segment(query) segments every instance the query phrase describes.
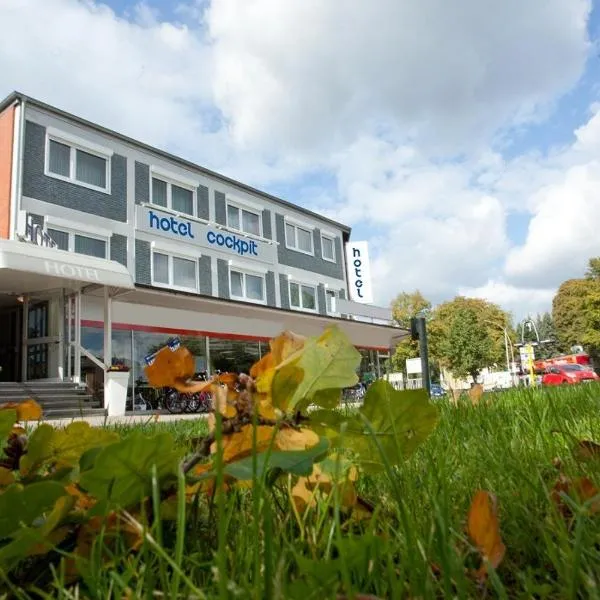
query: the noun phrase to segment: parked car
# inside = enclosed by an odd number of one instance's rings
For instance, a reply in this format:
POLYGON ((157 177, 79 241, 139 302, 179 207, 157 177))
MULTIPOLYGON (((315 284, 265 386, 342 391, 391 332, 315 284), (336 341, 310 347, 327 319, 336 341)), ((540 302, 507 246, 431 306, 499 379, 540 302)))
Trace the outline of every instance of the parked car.
POLYGON ((598 381, 600 378, 589 365, 573 364, 563 364, 547 367, 542 377, 542 385, 554 385, 573 384, 585 382, 598 381))
POLYGON ((445 396, 445 392, 441 385, 433 383, 432 385, 431 383, 431 397, 434 398, 440 398, 445 396))

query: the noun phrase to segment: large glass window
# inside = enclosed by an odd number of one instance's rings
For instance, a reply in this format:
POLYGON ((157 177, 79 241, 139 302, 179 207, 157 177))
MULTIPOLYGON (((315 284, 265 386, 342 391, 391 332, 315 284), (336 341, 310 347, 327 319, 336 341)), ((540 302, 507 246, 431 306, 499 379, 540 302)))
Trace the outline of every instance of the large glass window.
POLYGON ((230 274, 230 294, 233 298, 258 302, 265 302, 265 280, 264 276, 231 269, 230 274))
POLYGON ((152 280, 154 284, 161 285, 165 285, 191 291, 197 291, 198 286, 197 271, 197 261, 192 258, 186 258, 175 256, 161 252, 153 252, 152 261, 152 280))
POLYGON ((80 234, 72 231, 62 230, 49 227, 47 230, 48 234, 55 242, 59 249, 100 258, 108 258, 108 240, 105 238, 80 234))
POLYGON ((292 308, 310 311, 316 311, 317 305, 316 294, 317 296, 316 287, 295 282, 290 282, 289 286, 290 296, 290 304, 292 308))
POLYGON ((157 177, 153 177, 151 188, 151 203, 162 207, 169 208, 175 211, 192 216, 194 216, 194 190, 190 187, 185 187, 157 177))
POLYGON ((286 223, 285 230, 286 245, 288 248, 309 254, 313 254, 313 234, 311 230, 301 227, 291 223, 286 223))
MULTIPOLYGON (((229 340, 225 339, 211 338, 209 342, 211 363, 213 373, 217 370, 224 372, 249 373, 251 366, 261 358, 261 342, 229 340)), ((268 345, 265 345, 266 351, 268 351, 268 345)))
POLYGON ((228 204, 227 209, 227 223, 229 227, 251 234, 258 236, 262 236, 261 225, 261 215, 257 212, 242 208, 232 204, 228 204))
POLYGON ((48 154, 46 164, 47 174, 100 190, 105 192, 109 191, 108 181, 110 157, 78 148, 73 145, 49 138, 48 143, 48 154))

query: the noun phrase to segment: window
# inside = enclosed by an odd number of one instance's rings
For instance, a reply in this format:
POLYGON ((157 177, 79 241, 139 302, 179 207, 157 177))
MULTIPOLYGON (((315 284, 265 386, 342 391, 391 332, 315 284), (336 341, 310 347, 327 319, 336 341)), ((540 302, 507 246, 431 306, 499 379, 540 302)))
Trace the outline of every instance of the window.
POLYGON ((198 286, 197 261, 191 258, 186 258, 175 256, 161 252, 153 252, 152 261, 152 280, 154 284, 190 291, 197 291, 198 286))
POLYGON ((322 255, 323 259, 333 262, 335 262, 335 243, 334 239, 328 236, 323 235, 321 238, 322 255))
POLYGON ((294 282, 290 282, 289 287, 290 301, 290 305, 292 308, 310 311, 316 311, 317 307, 316 292, 316 288, 313 286, 302 284, 294 282))
POLYGON ((230 272, 230 294, 232 298, 245 300, 255 302, 265 302, 265 280, 264 276, 231 269, 230 272))
POLYGON ((152 177, 151 194, 151 203, 163 207, 192 216, 194 216, 194 190, 189 187, 184 187, 157 177, 152 177))
POLYGON ((53 239, 59 249, 104 259, 108 258, 108 239, 97 236, 92 236, 48 227, 47 231, 48 235, 53 239))
POLYGON ((77 145, 49 137, 47 147, 46 174, 50 176, 58 178, 104 192, 110 193, 109 187, 110 157, 90 150, 78 147, 77 145))
POLYGON ((261 237, 262 235, 262 230, 261 215, 257 212, 231 204, 227 204, 227 224, 230 228, 261 237))
POLYGON ((304 253, 313 254, 313 235, 311 230, 296 225, 291 223, 285 223, 285 230, 286 246, 291 249, 297 250, 304 253))
POLYGON ((326 290, 327 313, 332 314, 337 313, 336 300, 336 293, 332 290, 326 290))

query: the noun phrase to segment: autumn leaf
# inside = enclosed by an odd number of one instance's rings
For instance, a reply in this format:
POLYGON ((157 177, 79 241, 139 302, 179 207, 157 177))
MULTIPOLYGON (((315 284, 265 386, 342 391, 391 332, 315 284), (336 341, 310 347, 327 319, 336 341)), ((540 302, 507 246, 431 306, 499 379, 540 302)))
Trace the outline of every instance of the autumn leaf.
MULTIPOLYGON (((253 449, 253 425, 244 425, 240 431, 223 437, 222 443, 223 451, 223 461, 226 463, 242 458, 251 454, 253 449)), ((274 433, 274 427, 270 426, 258 426, 256 429, 256 452, 261 452, 269 447, 274 433)), ((211 454, 217 453, 217 442, 215 441, 211 446, 211 454)))
POLYGON ((297 430, 295 429, 286 427, 279 430, 276 435, 275 440, 275 447, 279 450, 285 451, 294 450, 304 450, 313 447, 319 443, 319 436, 313 431, 309 429, 303 428, 297 430))
POLYGON ((575 456, 580 460, 584 460, 595 459, 600 458, 600 444, 593 441, 587 440, 580 440, 577 444, 574 450, 575 456))
MULTIPOLYGON (((497 501, 494 495, 486 491, 478 490, 473 499, 469 511, 467 529, 469 536, 477 547, 485 561, 495 569, 499 566, 505 554, 506 548, 501 538, 497 513, 497 501)), ((477 579, 484 580, 487 574, 487 564, 483 563, 476 573, 477 579)))
POLYGON ((209 390, 213 383, 212 381, 192 382, 189 381, 195 372, 195 358, 187 348, 179 346, 175 349, 165 346, 154 355, 153 360, 145 369, 147 379, 151 386, 158 388, 168 387, 173 388, 182 393, 195 393, 209 390))
POLYGON ((331 393, 324 390, 341 389, 355 385, 358 380, 356 370, 360 364, 361 356, 345 334, 337 327, 329 327, 319 337, 307 339, 302 348, 290 356, 278 367, 272 381, 271 390, 274 405, 284 411, 290 411, 305 408, 310 404, 319 402, 324 398, 331 401, 331 393))
POLYGON ((236 416, 237 412, 235 405, 238 393, 224 386, 215 384, 211 386, 211 391, 213 395, 213 405, 215 410, 221 413, 224 418, 232 418, 236 416))
POLYGON ((469 397, 473 405, 478 405, 483 395, 484 391, 482 384, 475 384, 468 392, 469 397))
POLYGON ((12 484, 15 480, 14 475, 12 471, 4 467, 0 467, 0 487, 6 487, 12 484))
POLYGON ((28 399, 21 402, 11 402, 0 405, 0 411, 9 410, 16 410, 16 421, 36 421, 42 419, 43 413, 41 406, 33 399, 28 399))
POLYGON ((572 479, 561 473, 552 489, 550 496, 559 511, 565 518, 571 516, 572 510, 570 506, 564 500, 563 495, 565 495, 578 500, 584 504, 592 500, 588 508, 589 514, 595 514, 600 513, 600 491, 590 479, 586 477, 579 477, 572 479))

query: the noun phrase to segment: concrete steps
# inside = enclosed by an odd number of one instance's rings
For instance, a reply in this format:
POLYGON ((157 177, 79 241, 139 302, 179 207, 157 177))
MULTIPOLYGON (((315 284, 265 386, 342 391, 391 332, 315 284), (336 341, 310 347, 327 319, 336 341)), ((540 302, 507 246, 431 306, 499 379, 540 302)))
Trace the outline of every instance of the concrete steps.
POLYGON ((7 402, 21 402, 30 398, 35 400, 42 406, 44 419, 59 419, 78 418, 90 416, 103 416, 105 411, 84 386, 67 382, 29 382, 23 383, 7 382, 0 382, 0 404, 7 402))

